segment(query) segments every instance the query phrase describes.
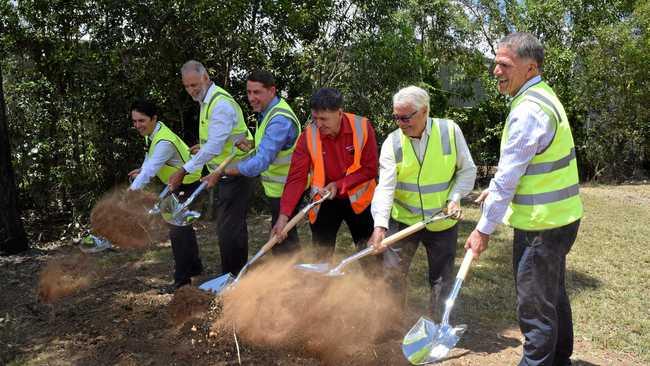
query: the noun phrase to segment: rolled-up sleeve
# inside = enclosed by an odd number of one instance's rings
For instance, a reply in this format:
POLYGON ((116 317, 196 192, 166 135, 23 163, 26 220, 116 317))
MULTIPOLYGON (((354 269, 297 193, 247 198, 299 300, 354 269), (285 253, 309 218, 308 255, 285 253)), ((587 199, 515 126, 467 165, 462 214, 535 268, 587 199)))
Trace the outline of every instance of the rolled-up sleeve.
POLYGON ((270 120, 261 139, 260 145, 256 147, 255 156, 239 163, 238 168, 241 174, 249 177, 253 177, 259 175, 263 172, 268 169, 269 165, 274 161, 284 146, 291 145, 296 135, 296 128, 293 122, 284 116, 279 115, 270 120))

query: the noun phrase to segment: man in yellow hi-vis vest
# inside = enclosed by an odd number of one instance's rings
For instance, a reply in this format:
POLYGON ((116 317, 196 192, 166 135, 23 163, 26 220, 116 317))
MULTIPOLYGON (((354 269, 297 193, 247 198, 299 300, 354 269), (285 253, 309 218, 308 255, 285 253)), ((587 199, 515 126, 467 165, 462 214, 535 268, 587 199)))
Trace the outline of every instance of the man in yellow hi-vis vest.
MULTIPOLYGON (((139 190, 144 188, 155 175, 164 183, 168 185, 169 177, 182 167, 190 158, 190 152, 188 146, 170 129, 163 122, 159 121, 155 105, 145 100, 136 100, 131 106, 130 110, 133 125, 148 145, 148 149, 141 167, 130 172, 128 176, 135 178, 128 189, 133 190, 139 190)), ((180 287, 191 283, 191 277, 196 276, 202 273, 203 267, 201 262, 195 233, 192 226, 177 226, 169 225, 169 233, 175 265, 174 282, 171 287, 165 288, 166 292, 171 292, 180 287)), ((201 172, 185 175, 181 185, 175 192, 186 197, 196 189, 201 172)))
MULTIPOLYGON (((399 128, 390 133, 382 145, 380 159, 379 182, 372 200, 372 211, 375 229, 369 243, 379 250, 385 250, 381 245, 387 231, 395 232, 417 223, 440 212, 445 207, 451 212, 459 211, 461 198, 473 190, 476 173, 476 167, 459 126, 451 120, 430 117, 430 96, 424 89, 416 86, 409 86, 398 91, 393 97, 393 118, 399 128)), ((428 279, 431 290, 431 316, 440 317, 441 299, 447 296, 451 286, 458 231, 457 220, 448 219, 431 223, 423 230, 410 236, 393 245, 399 252, 401 260, 398 266, 386 266, 387 278, 395 288, 400 303, 405 306, 407 277, 412 259, 420 243, 425 247, 428 261, 428 279)))
POLYGON ((486 249, 490 235, 501 220, 514 228, 513 264, 517 294, 517 314, 520 328, 525 338, 521 365, 570 365, 573 345, 573 329, 571 309, 565 286, 566 257, 576 238, 583 209, 579 194, 578 173, 573 138, 565 110, 552 89, 541 77, 544 54, 543 46, 535 36, 527 33, 513 33, 500 40, 496 53, 494 74, 497 79, 499 93, 512 97, 510 111, 502 134, 500 158, 497 171, 489 186, 476 200, 484 204, 483 212, 476 228, 467 240, 465 247, 473 250, 476 256, 486 249))
MULTIPOLYGON (((197 154, 169 179, 170 188, 177 186, 188 172, 200 171, 205 164, 209 172, 214 170, 231 155, 234 155, 233 163, 243 159, 246 153, 235 147, 243 140, 252 140, 252 136, 245 123, 241 108, 229 93, 216 85, 210 80, 206 69, 201 63, 192 60, 185 63, 181 69, 183 85, 192 98, 200 104, 199 135, 200 144, 192 147, 192 151, 197 154)), ((224 176, 219 179, 216 201, 218 222, 217 227, 222 266, 220 271, 237 275, 248 259, 248 237, 246 215, 253 189, 254 179, 243 176, 224 176)))
MULTIPOLYGON (((249 103, 253 111, 258 113, 255 134, 255 155, 236 164, 232 164, 226 168, 225 174, 231 176, 243 175, 249 177, 261 176, 261 182, 270 204, 271 212, 271 228, 276 223, 280 209, 280 201, 291 162, 291 158, 301 131, 301 126, 291 107, 284 99, 277 96, 275 77, 269 71, 255 70, 248 75, 247 82, 247 95, 249 103)), ((289 232, 288 237, 281 243, 272 248, 274 254, 292 252, 298 248, 299 242, 297 230, 294 226, 289 232)), ((219 178, 211 173, 206 179, 209 187, 215 184, 219 178)))

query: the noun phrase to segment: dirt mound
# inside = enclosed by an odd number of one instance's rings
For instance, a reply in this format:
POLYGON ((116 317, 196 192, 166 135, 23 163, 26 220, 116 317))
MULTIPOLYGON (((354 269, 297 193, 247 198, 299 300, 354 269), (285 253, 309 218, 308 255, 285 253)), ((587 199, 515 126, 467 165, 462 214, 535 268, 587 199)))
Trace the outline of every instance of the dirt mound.
POLYGON ((40 274, 38 290, 38 297, 40 302, 47 303, 52 303, 62 298, 73 294, 88 287, 91 283, 95 275, 93 271, 94 266, 92 261, 86 255, 78 254, 78 255, 57 259, 48 262, 40 274))
POLYGON ((106 238, 116 246, 126 249, 144 248, 164 237, 165 226, 158 215, 149 215, 148 210, 153 206, 157 199, 156 195, 149 192, 137 191, 129 191, 122 188, 118 188, 104 195, 96 204, 91 213, 90 219, 92 231, 96 234, 106 238))
POLYGON ((381 278, 369 279, 360 273, 352 273, 341 277, 331 278, 299 272, 293 268, 294 261, 280 263, 274 259, 248 273, 232 290, 225 293, 222 298, 223 306, 222 316, 215 324, 215 328, 222 332, 232 328, 233 322, 242 340, 258 345, 306 350, 313 353, 330 363, 336 363, 338 357, 346 357, 362 352, 402 320, 390 292, 381 278))
POLYGON ((173 323, 178 326, 182 325, 188 320, 194 317, 199 317, 205 314, 209 309, 211 304, 214 299, 214 295, 198 289, 198 288, 190 286, 183 286, 176 291, 172 300, 168 306, 167 311, 172 322, 173 323))

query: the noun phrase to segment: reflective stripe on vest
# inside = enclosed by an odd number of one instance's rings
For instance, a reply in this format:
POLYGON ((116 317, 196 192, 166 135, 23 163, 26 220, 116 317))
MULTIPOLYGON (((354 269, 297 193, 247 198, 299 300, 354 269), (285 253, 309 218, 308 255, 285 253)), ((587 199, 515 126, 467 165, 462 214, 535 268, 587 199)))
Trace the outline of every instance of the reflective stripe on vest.
MULTIPOLYGON (((514 197, 504 218, 504 222, 518 229, 532 231, 549 229, 564 226, 581 218, 583 213, 582 202, 579 195, 579 182, 575 149, 572 134, 564 108, 551 88, 544 82, 539 82, 523 92, 512 101, 511 111, 525 101, 533 103, 539 106, 555 129, 555 135, 547 148, 533 157, 524 174, 520 179, 514 197)), ((508 140, 509 122, 512 123, 509 118, 504 128, 501 142, 502 150, 508 140)))
POLYGON ((279 151, 277 155, 265 171, 261 173, 261 180, 266 196, 276 198, 281 197, 289 170, 292 156, 294 150, 297 142, 297 137, 301 132, 301 127, 296 116, 289 105, 284 99, 280 99, 279 102, 270 109, 256 129, 255 138, 255 146, 259 147, 268 125, 274 117, 282 115, 287 118, 295 125, 297 133, 296 138, 290 148, 279 151))
MULTIPOLYGON (((315 200, 320 198, 319 190, 325 186, 325 173, 320 134, 317 127, 314 123, 310 123, 306 128, 306 134, 307 146, 311 159, 310 176, 311 174, 311 187, 310 191, 312 196, 315 200)), ((354 155, 352 165, 347 168, 346 175, 351 174, 361 168, 361 161, 362 155, 368 136, 368 123, 365 117, 359 116, 349 113, 344 113, 353 131, 354 155)), ((375 179, 371 179, 348 190, 348 195, 353 211, 358 214, 362 212, 370 205, 376 185, 375 179)), ((309 215, 310 222, 315 223, 318 212, 318 205, 314 209, 310 210, 309 215)))
POLYGON ((235 143, 245 138, 251 140, 253 139, 252 135, 246 125, 241 108, 238 104, 228 92, 214 84, 215 89, 208 103, 202 105, 200 113, 199 124, 199 137, 200 145, 206 144, 208 138, 210 117, 214 108, 219 101, 223 100, 230 104, 235 111, 237 116, 237 120, 232 130, 230 135, 224 143, 221 153, 210 160, 206 165, 209 171, 214 171, 218 166, 222 162, 229 156, 234 153, 235 155, 234 163, 246 156, 246 152, 242 151, 235 147, 235 143))
MULTIPOLYGON (((160 126, 158 130, 155 134, 149 146, 147 155, 149 157, 153 156, 157 144, 161 141, 168 141, 174 146, 183 163, 186 163, 190 158, 189 148, 181 138, 177 135, 162 122, 157 122, 160 126)), ((165 164, 156 172, 156 176, 165 184, 168 184, 169 179, 174 173, 180 169, 180 165, 178 167, 165 164)), ((188 184, 199 181, 201 172, 197 170, 196 172, 185 175, 182 182, 184 184, 188 184)))
MULTIPOLYGON (((389 137, 392 143, 396 161, 397 179, 391 216, 394 220, 409 225, 416 223, 439 212, 446 204, 456 171, 456 154, 454 130, 450 120, 429 118, 426 123, 430 132, 422 162, 420 162, 412 145, 411 140, 398 129, 392 132, 389 137)), ((442 220, 427 225, 428 231, 442 231, 455 225, 455 220, 442 220)))

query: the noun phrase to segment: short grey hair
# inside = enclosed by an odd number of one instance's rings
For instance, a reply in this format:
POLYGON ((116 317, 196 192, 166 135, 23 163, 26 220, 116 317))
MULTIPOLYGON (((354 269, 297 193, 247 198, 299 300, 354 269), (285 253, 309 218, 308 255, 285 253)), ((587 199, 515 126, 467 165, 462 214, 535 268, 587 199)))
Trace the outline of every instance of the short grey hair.
POLYGON ((430 97, 427 91, 419 87, 413 85, 400 89, 393 97, 393 105, 400 104, 410 104, 418 110, 422 108, 423 106, 426 107, 426 113, 428 116, 430 105, 430 97))
POLYGON ((532 59, 537 62, 538 69, 542 70, 544 59, 544 50, 543 46, 537 37, 536 37, 530 33, 522 32, 516 32, 508 35, 501 39, 498 44, 498 48, 505 47, 511 49, 519 58, 528 59, 532 59))
POLYGON ((207 70, 202 63, 199 62, 195 60, 190 60, 186 62, 185 62, 181 68, 181 75, 183 75, 188 72, 195 72, 199 74, 199 75, 203 75, 204 74, 209 76, 207 70))

